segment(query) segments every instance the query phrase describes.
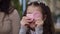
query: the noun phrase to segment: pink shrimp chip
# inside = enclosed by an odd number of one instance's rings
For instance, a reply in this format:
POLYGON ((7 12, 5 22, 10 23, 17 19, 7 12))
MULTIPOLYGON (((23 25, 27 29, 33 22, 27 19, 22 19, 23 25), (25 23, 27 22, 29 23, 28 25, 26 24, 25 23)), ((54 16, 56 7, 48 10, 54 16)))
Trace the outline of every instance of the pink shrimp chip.
POLYGON ((27 14, 27 17, 31 18, 32 21, 34 19, 33 14, 27 14))
POLYGON ((35 19, 42 16, 40 12, 35 11, 35 12, 31 14, 27 14, 27 17, 31 18, 31 20, 35 19))

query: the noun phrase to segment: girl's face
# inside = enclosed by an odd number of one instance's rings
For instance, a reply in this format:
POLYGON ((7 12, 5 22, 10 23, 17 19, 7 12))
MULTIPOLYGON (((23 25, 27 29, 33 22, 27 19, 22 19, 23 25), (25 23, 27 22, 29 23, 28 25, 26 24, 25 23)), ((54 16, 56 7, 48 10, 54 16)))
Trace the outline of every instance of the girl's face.
POLYGON ((30 5, 32 6, 28 6, 27 10, 27 14, 26 15, 32 19, 33 21, 33 19, 36 20, 36 18, 41 18, 42 19, 43 18, 42 11, 41 7, 37 6, 30 5))
POLYGON ((31 20, 30 25, 30 26, 33 30, 36 26, 35 22, 39 19, 39 20, 43 20, 42 9, 40 8, 42 7, 36 6, 30 5, 32 6, 28 6, 27 11, 27 12, 26 16, 32 19, 29 20, 31 20))

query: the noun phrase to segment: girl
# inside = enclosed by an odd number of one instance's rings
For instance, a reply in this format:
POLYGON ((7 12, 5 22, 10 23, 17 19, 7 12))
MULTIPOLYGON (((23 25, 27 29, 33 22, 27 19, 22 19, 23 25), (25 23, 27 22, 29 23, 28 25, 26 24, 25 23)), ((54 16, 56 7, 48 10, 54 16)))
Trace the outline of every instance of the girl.
POLYGON ((54 34, 54 28, 52 19, 51 14, 49 7, 44 4, 45 3, 32 2, 28 4, 25 12, 23 16, 23 19, 22 17, 20 24, 21 22, 21 26, 19 34, 54 34))

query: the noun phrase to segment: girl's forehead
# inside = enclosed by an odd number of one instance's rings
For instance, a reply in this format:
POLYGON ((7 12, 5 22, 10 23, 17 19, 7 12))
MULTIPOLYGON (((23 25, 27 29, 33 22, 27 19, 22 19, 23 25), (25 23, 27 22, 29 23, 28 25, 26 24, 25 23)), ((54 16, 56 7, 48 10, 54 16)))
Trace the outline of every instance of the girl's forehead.
POLYGON ((31 10, 39 10, 39 7, 33 6, 28 6, 28 8, 26 9, 31 10))
POLYGON ((37 6, 28 6, 27 11, 28 12, 39 11, 41 11, 41 7, 37 6))

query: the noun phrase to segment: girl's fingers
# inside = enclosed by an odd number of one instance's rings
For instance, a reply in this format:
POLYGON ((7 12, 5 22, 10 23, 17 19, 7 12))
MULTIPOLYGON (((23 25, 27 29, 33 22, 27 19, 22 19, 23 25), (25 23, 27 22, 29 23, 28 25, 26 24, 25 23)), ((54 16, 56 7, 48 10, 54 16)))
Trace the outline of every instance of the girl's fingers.
POLYGON ((28 17, 24 17, 24 20, 28 22, 32 22, 33 20, 32 19, 28 17))
POLYGON ((32 21, 27 19, 29 18, 24 16, 21 21, 22 26, 23 25, 25 25, 30 24, 28 23, 32 21))
POLYGON ((40 26, 43 25, 44 21, 37 21, 35 22, 36 26, 40 26))

